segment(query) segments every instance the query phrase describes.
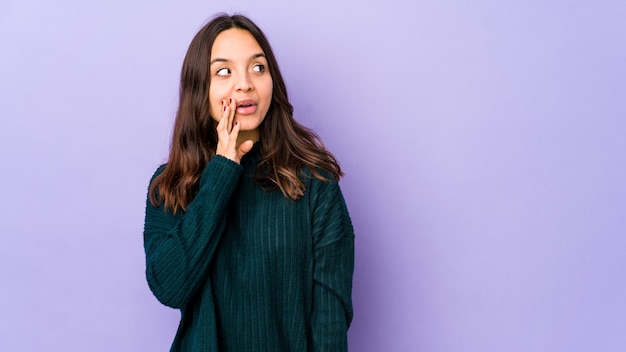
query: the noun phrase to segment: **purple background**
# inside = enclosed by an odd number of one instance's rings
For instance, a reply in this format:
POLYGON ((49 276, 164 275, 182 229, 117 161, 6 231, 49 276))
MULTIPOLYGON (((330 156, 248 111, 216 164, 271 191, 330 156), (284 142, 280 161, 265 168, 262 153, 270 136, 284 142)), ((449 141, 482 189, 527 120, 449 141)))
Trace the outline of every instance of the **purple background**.
POLYGON ((180 315, 157 302, 145 283, 142 232, 147 182, 155 168, 166 159, 177 95, 180 66, 189 41, 207 18, 217 11, 244 11, 264 29, 275 49, 300 121, 317 131, 346 168, 342 185, 356 228, 355 316, 349 337, 352 351, 604 351, 626 351, 626 3, 622 0, 589 2, 575 1, 330 1, 213 1, 63 1, 3 0, 0 6, 0 326, 0 351, 167 351, 180 315))

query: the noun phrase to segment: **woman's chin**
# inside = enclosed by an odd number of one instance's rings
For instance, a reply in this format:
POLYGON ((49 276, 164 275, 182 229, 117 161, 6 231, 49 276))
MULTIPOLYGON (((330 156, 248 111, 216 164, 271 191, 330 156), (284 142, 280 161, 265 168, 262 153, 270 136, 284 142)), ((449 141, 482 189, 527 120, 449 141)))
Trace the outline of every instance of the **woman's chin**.
POLYGON ((241 132, 248 131, 253 131, 258 129, 262 121, 261 119, 255 118, 247 118, 239 119, 240 118, 236 119, 240 124, 240 130, 241 132))

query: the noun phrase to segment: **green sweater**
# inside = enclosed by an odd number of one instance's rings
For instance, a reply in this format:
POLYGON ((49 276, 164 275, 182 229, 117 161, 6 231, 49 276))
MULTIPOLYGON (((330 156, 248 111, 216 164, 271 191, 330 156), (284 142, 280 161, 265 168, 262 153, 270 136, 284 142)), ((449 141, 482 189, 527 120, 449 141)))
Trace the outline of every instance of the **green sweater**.
MULTIPOLYGON (((264 192, 252 177, 259 159, 259 149, 257 145, 242 160, 240 165, 221 156, 213 157, 201 176, 198 193, 185 212, 180 212, 175 216, 147 201, 144 234, 147 282, 160 303, 181 310, 181 321, 170 351, 273 351, 347 351, 347 330, 352 319, 351 291, 354 260, 354 232, 345 202, 337 182, 324 182, 309 176, 303 177, 306 187, 305 195, 297 201, 287 201, 280 191, 264 192)), ((164 171, 162 165, 152 178, 164 171)))

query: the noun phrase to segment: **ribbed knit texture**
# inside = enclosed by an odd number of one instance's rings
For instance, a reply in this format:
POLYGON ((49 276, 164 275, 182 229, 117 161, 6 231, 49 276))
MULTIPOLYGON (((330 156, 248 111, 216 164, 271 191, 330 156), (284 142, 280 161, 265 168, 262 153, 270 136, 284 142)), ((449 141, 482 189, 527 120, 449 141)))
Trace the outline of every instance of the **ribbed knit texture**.
MULTIPOLYGON (((354 237, 352 225, 338 184, 334 181, 324 182, 312 177, 305 177, 306 190, 304 197, 296 201, 286 200, 280 191, 264 192, 254 180, 253 176, 259 157, 259 149, 257 146, 243 158, 241 166, 221 156, 213 157, 201 176, 199 192, 186 211, 173 215, 147 201, 144 234, 147 282, 157 299, 164 304, 181 310, 181 322, 170 351, 228 352, 235 351, 347 351, 347 330, 352 319, 351 293, 354 256, 354 237)), ((163 171, 162 165, 152 178, 163 171)))

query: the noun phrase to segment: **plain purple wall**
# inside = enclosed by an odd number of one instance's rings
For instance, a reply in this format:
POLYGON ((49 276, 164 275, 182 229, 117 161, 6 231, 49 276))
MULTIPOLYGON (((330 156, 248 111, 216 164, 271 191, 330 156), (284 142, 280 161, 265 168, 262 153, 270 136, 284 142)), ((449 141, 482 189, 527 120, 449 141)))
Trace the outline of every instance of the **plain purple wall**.
POLYGON ((196 31, 214 12, 239 10, 250 16, 264 29, 276 50, 299 120, 317 131, 346 168, 342 185, 356 228, 355 316, 349 337, 352 351, 418 351, 441 352, 490 351, 626 351, 626 3, 622 0, 586 2, 578 1, 320 1, 200 1, 67 1, 2 0, 0 14, 0 351, 167 351, 180 315, 158 303, 145 284, 142 233, 147 181, 156 167, 166 159, 178 88, 178 77, 185 50, 196 31))

